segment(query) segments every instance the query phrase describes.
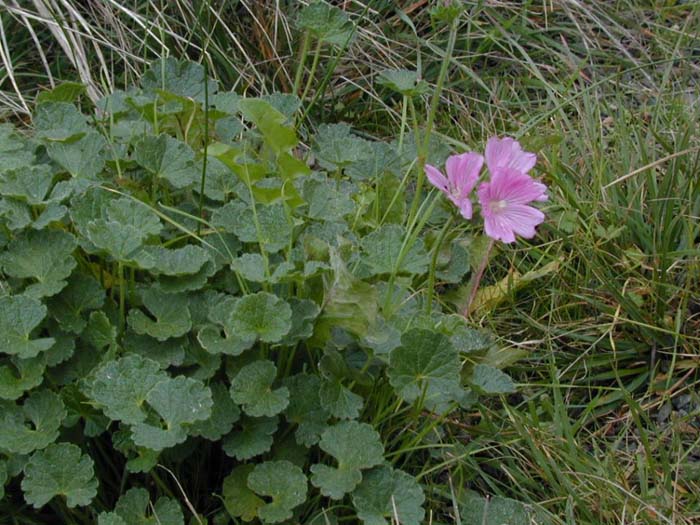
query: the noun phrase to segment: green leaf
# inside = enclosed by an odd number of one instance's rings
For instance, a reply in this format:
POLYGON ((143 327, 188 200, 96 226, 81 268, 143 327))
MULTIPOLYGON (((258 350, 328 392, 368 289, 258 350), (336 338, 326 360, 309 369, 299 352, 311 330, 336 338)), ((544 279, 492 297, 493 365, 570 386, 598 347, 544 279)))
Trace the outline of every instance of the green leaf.
POLYGON ((156 384, 168 378, 167 374, 161 371, 158 363, 135 354, 131 354, 114 361, 110 361, 101 366, 95 373, 87 388, 87 395, 102 407, 105 414, 113 420, 120 420, 130 424, 135 424, 146 420, 146 415, 143 405, 147 398, 149 392, 154 388, 156 384))
POLYGON ((333 271, 333 279, 325 284, 324 307, 316 329, 319 337, 330 338, 330 331, 336 328, 341 328, 361 337, 366 335, 370 327, 375 324, 377 313, 377 291, 372 285, 356 278, 347 269, 344 262, 335 249, 330 249, 330 256, 331 264, 333 271))
POLYGON ((239 101, 238 106, 244 118, 254 123, 257 128, 263 136, 265 143, 269 146, 277 153, 285 152, 290 150, 298 144, 298 141, 294 127, 285 125, 288 118, 283 114, 275 109, 270 103, 262 99, 250 98, 244 98, 239 101))
POLYGON ((47 338, 31 339, 30 334, 44 319, 47 311, 46 307, 34 298, 18 295, 20 296, 6 296, 0 297, 0 352, 17 356, 23 359, 31 358, 49 349, 54 343, 54 338, 47 338))
POLYGON ((4 487, 8 479, 8 469, 6 461, 0 461, 0 500, 3 500, 5 496, 5 492, 4 487))
POLYGON ((210 259, 209 253, 201 247, 193 245, 188 245, 177 249, 168 249, 161 246, 147 246, 139 253, 139 263, 142 268, 149 269, 151 273, 158 275, 176 276, 196 274, 210 259))
POLYGON ((315 143, 313 151, 322 167, 330 171, 344 169, 361 160, 365 159, 371 155, 371 148, 368 141, 352 135, 350 126, 344 123, 337 124, 321 124, 315 136, 315 143))
POLYGON ((308 339, 312 336, 316 319, 320 313, 320 307, 314 302, 307 299, 300 299, 292 297, 289 301, 292 313, 291 324, 291 328, 284 338, 282 343, 290 346, 300 341, 308 339))
POLYGON ((468 381, 469 385, 476 389, 479 393, 487 395, 492 395, 512 393, 517 390, 511 378, 507 374, 492 366, 484 364, 477 364, 474 368, 471 376, 468 381))
POLYGON ((244 522, 249 522, 256 518, 258 513, 259 508, 265 505, 265 501, 259 497, 248 487, 247 482, 248 477, 255 467, 255 465, 239 465, 224 479, 222 493, 224 505, 228 513, 234 518, 241 518, 244 522))
POLYGON ((73 177, 91 180, 95 180, 105 167, 106 151, 108 147, 105 138, 99 133, 95 131, 90 131, 77 140, 48 143, 47 152, 50 158, 54 161, 73 177))
POLYGON ((195 436, 201 436, 211 441, 217 441, 230 432, 235 422, 239 420, 241 412, 238 406, 233 401, 226 386, 221 383, 217 382, 210 385, 212 393, 213 404, 210 416, 205 420, 196 422, 192 425, 190 433, 195 436))
POLYGON ((169 294, 177 294, 190 291, 199 290, 207 284, 209 278, 215 274, 217 270, 216 264, 212 260, 208 260, 196 273, 184 275, 174 276, 161 275, 158 281, 158 285, 161 290, 169 294))
POLYGON ((128 525, 184 525, 184 519, 179 505, 175 500, 165 497, 161 497, 152 506, 147 490, 140 488, 130 488, 127 492, 120 497, 115 507, 113 514, 117 515, 128 525))
POLYGON ((335 468, 320 464, 316 464, 311 467, 312 476, 311 481, 313 485, 320 489, 322 494, 333 499, 340 499, 347 493, 353 491, 362 479, 361 470, 370 468, 383 462, 384 449, 380 436, 369 424, 352 421, 338 423, 324 431, 319 445, 322 450, 335 458, 339 466, 335 468))
POLYGON ((0 126, 0 155, 4 161, 0 167, 0 174, 6 170, 11 170, 32 165, 35 160, 35 152, 36 144, 31 143, 21 135, 17 133, 13 125, 8 123, 2 123, 0 126))
POLYGON ((87 89, 85 85, 81 83, 68 81, 63 81, 63 82, 50 90, 42 91, 38 94, 36 100, 37 104, 40 104, 48 102, 66 102, 71 103, 76 101, 79 97, 87 94, 87 89))
POLYGON ((0 194, 7 197, 11 197, 33 205, 43 204, 53 184, 54 173, 48 165, 43 164, 35 166, 24 166, 6 171, 0 175, 0 194))
POLYGON ((358 517, 367 525, 390 525, 396 522, 406 525, 420 525, 423 521, 425 513, 422 507, 425 498, 422 488, 414 478, 405 472, 386 466, 380 466, 365 474, 362 482, 352 494, 352 500, 357 512, 358 517))
MULTIPOLYGON (((394 146, 383 142, 372 142, 367 146, 368 150, 365 156, 353 162, 346 170, 346 174, 355 180, 377 180, 384 175, 388 175, 395 179, 396 174, 401 173, 401 165, 400 158, 394 146)), ((390 199, 395 195, 391 192, 390 199)), ((381 210, 382 214, 387 210, 381 210)), ((397 198, 397 202, 401 200, 397 198)))
POLYGON ((87 222, 86 235, 87 239, 98 249, 106 252, 118 261, 130 261, 137 255, 137 251, 141 246, 144 239, 143 232, 133 226, 125 225, 115 221, 110 221, 99 219, 87 222))
POLYGON ((252 418, 246 417, 241 420, 240 424, 242 428, 241 430, 235 430, 224 438, 222 447, 224 451, 228 456, 236 458, 240 461, 244 461, 269 451, 273 443, 273 435, 277 429, 278 423, 278 416, 270 418, 252 418))
POLYGON ((426 272, 430 261, 421 239, 416 239, 412 246, 399 265, 399 259, 407 233, 403 227, 396 224, 386 224, 364 237, 361 242, 363 253, 362 261, 368 268, 371 275, 390 274, 394 272, 418 275, 426 272))
POLYGON ((206 420, 211 414, 211 409, 213 404, 211 391, 199 381, 182 376, 158 382, 147 394, 146 400, 165 423, 156 425, 146 422, 137 423, 132 429, 132 439, 136 445, 154 450, 160 450, 172 447, 186 439, 188 426, 198 421, 206 420))
POLYGON ((284 385, 289 389, 289 404, 285 410, 285 416, 288 422, 297 425, 295 436, 296 442, 307 447, 315 445, 320 439, 321 433, 327 428, 328 412, 323 408, 319 394, 321 382, 318 376, 306 374, 298 374, 285 378, 284 385))
POLYGON ((270 461, 257 464, 247 478, 247 486, 257 494, 272 498, 271 502, 259 507, 257 513, 260 519, 265 523, 278 523, 291 518, 295 507, 305 502, 308 489, 306 476, 300 468, 288 461, 270 461))
POLYGON ((32 229, 41 230, 47 227, 51 224, 60 221, 68 213, 68 209, 66 206, 52 202, 47 205, 32 225, 32 229))
POLYGON ((349 390, 336 380, 322 382, 320 393, 320 397, 323 408, 336 418, 341 419, 357 419, 363 406, 363 398, 349 390))
POLYGON ((241 339, 237 337, 229 326, 223 328, 224 332, 222 337, 222 330, 217 326, 209 324, 201 328, 197 334, 197 339, 203 348, 208 352, 212 354, 223 354, 235 356, 239 355, 254 345, 255 339, 241 339))
POLYGON ((117 331, 116 328, 110 321, 106 314, 102 311, 95 311, 90 314, 87 325, 81 337, 84 341, 100 351, 112 346, 116 344, 117 331))
POLYGON ((17 399, 22 396, 25 392, 40 385, 43 380, 46 367, 46 358, 44 354, 37 357, 28 359, 20 359, 15 356, 8 359, 0 366, 0 399, 13 400, 17 399))
POLYGON ((385 70, 378 75, 377 82, 402 95, 409 97, 415 97, 426 93, 428 89, 428 85, 424 80, 420 79, 418 72, 404 69, 398 69, 394 70, 385 70))
POLYGON ((348 215, 354 212, 355 205, 350 196, 353 194, 351 185, 347 183, 341 184, 334 180, 323 177, 305 179, 303 186, 302 193, 303 198, 308 202, 308 216, 313 219, 318 219, 328 221, 341 221, 348 215))
POLYGON ((51 141, 65 141, 89 132, 90 128, 87 123, 87 117, 81 113, 73 104, 62 102, 47 102, 37 106, 34 118, 34 122, 36 130, 36 138, 51 141))
POLYGON ((277 369, 273 361, 261 360, 249 364, 240 369, 232 381, 230 391, 232 399, 237 403, 243 405, 243 410, 252 417, 273 416, 283 411, 289 403, 289 390, 284 386, 272 391, 272 386, 277 374, 277 369))
MULTIPOLYGON (((165 341, 159 341, 148 336, 134 334, 134 333, 128 330, 123 345, 125 350, 138 354, 144 357, 158 362, 161 368, 166 369, 172 366, 178 366, 182 365, 185 358, 185 346, 189 345, 188 339, 169 339, 165 341)), ((108 339, 107 344, 112 342, 108 339)))
POLYGON ((165 179, 174 187, 178 189, 184 188, 195 182, 199 181, 201 174, 196 163, 194 151, 187 144, 164 134, 156 136, 148 135, 140 137, 134 144, 133 159, 155 177, 165 179))
POLYGON ((243 253, 242 255, 236 258, 231 261, 231 269, 238 273, 242 277, 248 281, 261 283, 266 282, 268 278, 265 274, 263 257, 258 253, 243 253))
POLYGON ((485 525, 517 525, 533 523, 547 523, 539 518, 531 507, 513 499, 497 496, 485 498, 469 490, 465 495, 460 498, 459 506, 461 519, 466 523, 477 523, 485 525))
MULTIPOLYGON (((147 90, 162 90, 173 94, 203 102, 205 98, 205 87, 204 83, 205 75, 204 67, 194 62, 178 60, 170 57, 154 61, 149 70, 144 73, 141 79, 141 86, 147 90)), ((207 78, 209 95, 214 96, 218 88, 216 81, 207 78)))
POLYGON ((162 225, 159 218, 149 206, 142 202, 132 198, 118 198, 110 201, 106 207, 106 216, 109 221, 113 221, 123 225, 132 227, 139 231, 143 238, 159 235, 162 229, 162 225))
POLYGON ((7 252, 3 253, 0 259, 4 272, 10 276, 22 279, 30 279, 39 281, 28 285, 24 292, 27 296, 37 298, 54 295, 62 290, 67 284, 66 279, 71 273, 77 264, 72 254, 77 245, 76 239, 70 234, 59 230, 42 230, 40 231, 30 231, 20 236, 10 243, 7 252))
POLYGON ((83 506, 89 505, 96 495, 98 483, 95 478, 92 459, 87 455, 83 455, 77 446, 69 443, 50 444, 46 449, 34 453, 24 468, 24 478, 21 485, 26 501, 36 508, 42 507, 56 496, 62 496, 66 498, 68 507, 83 506))
POLYGON ((242 339, 256 338, 264 342, 272 343, 280 341, 290 330, 292 314, 289 304, 275 295, 265 292, 258 293, 242 297, 234 306, 231 315, 231 325, 236 335, 242 339))
POLYGON ((86 312, 100 308, 103 304, 105 299, 105 291, 97 280, 83 273, 76 273, 69 278, 67 286, 58 294, 48 300, 49 313, 59 324, 63 330, 79 334, 86 328, 87 322, 82 316, 86 312))
POLYGON ((255 223, 255 218, 251 208, 243 202, 235 201, 215 210, 212 217, 213 226, 221 227, 226 231, 235 234, 242 242, 251 243, 260 243, 266 251, 273 253, 287 246, 292 236, 292 229, 282 204, 262 205, 256 206, 256 212, 259 229, 259 233, 255 223))
POLYGON ((459 399, 461 395, 460 374, 461 365, 458 352, 445 335, 424 329, 414 328, 404 333, 401 338, 401 346, 391 351, 389 358, 389 379, 397 394, 409 404, 421 398, 428 408, 442 412, 451 402, 459 399))
POLYGON ((25 203, 12 199, 4 199, 0 201, 0 217, 4 218, 4 223, 7 228, 13 231, 23 229, 32 223, 32 218, 30 209, 25 203))
POLYGON ((151 336, 161 341, 174 337, 179 337, 189 332, 192 326, 191 319, 186 296, 179 294, 166 294, 153 285, 142 293, 142 297, 144 305, 155 319, 155 321, 138 309, 130 309, 127 319, 129 326, 138 334, 151 336))
POLYGON ((352 38, 354 33, 354 26, 345 12, 337 7, 328 4, 322 1, 317 1, 310 4, 301 10, 296 23, 301 30, 309 31, 317 39, 339 47, 344 47, 350 44, 352 38))
POLYGON ((58 395, 48 390, 33 391, 21 407, 9 403, 2 405, 3 409, 0 418, 0 448, 16 454, 27 454, 35 450, 42 449, 55 441, 58 436, 61 423, 65 418, 67 414, 63 403, 58 395))
POLYGON ((103 512, 98 515, 98 519, 97 524, 100 525, 128 525, 120 516, 115 513, 111 512, 107 513, 108 512, 103 512))

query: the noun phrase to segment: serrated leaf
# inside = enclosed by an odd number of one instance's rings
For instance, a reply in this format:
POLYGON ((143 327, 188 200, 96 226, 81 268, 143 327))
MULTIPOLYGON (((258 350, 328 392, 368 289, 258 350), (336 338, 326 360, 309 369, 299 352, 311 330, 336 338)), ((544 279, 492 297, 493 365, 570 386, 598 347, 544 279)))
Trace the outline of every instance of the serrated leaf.
POLYGON ((44 202, 52 186, 53 182, 54 174, 48 165, 42 165, 18 167, 4 172, 0 175, 0 194, 7 197, 11 197, 22 201, 32 205, 37 205, 44 202))
POLYGON ((86 237, 97 249, 105 251, 115 259, 119 261, 130 261, 137 255, 137 251, 141 246, 144 239, 143 233, 138 229, 129 225, 125 225, 115 221, 109 221, 101 219, 97 219, 87 223, 86 228, 86 237))
POLYGON ((100 351, 112 346, 116 344, 117 331, 116 328, 110 321, 106 314, 102 311, 95 311, 90 314, 87 325, 81 336, 84 341, 93 347, 100 351))
POLYGON ((159 218, 149 206, 142 202, 132 198, 118 198, 110 201, 107 205, 105 211, 107 219, 118 223, 124 225, 130 226, 138 230, 143 237, 159 235, 162 229, 162 225, 159 218))
POLYGON ((257 494, 272 498, 272 501, 259 507, 257 513, 259 518, 265 523, 279 523, 292 517, 292 510, 297 506, 305 502, 308 489, 307 480, 302 470, 297 466, 288 461, 269 461, 256 465, 247 478, 247 486, 257 494))
POLYGON ((365 474, 362 482, 352 494, 352 500, 358 516, 366 525, 390 525, 396 522, 406 525, 420 525, 423 521, 425 513, 422 507, 425 498, 422 488, 414 478, 405 472, 386 466, 380 466, 365 474))
POLYGON ((289 392, 287 388, 283 387, 273 390, 272 385, 277 375, 277 369, 273 361, 259 360, 244 366, 236 375, 232 381, 230 391, 232 399, 237 403, 243 405, 243 410, 252 417, 273 416, 284 410, 289 402, 289 392))
POLYGON ((187 144, 164 134, 156 136, 147 135, 140 138, 134 144, 133 159, 155 177, 165 179, 177 189, 182 189, 199 180, 201 174, 196 163, 194 152, 187 144))
POLYGON ((201 436, 211 441, 217 441, 230 432, 235 422, 239 420, 241 412, 238 406, 233 401, 226 386, 218 382, 210 385, 213 403, 210 416, 205 420, 196 422, 191 426, 190 434, 196 436, 201 436))
POLYGON ((462 282, 465 276, 470 270, 470 258, 469 251, 460 242, 458 238, 448 246, 443 246, 438 257, 436 272, 437 278, 445 283, 454 284, 462 282))
POLYGON ((247 417, 243 418, 239 424, 242 428, 239 430, 235 429, 224 438, 222 446, 224 451, 228 456, 236 458, 240 461, 244 461, 269 451, 273 442, 273 435, 277 429, 278 423, 278 416, 270 418, 251 418, 247 417))
POLYGON ((152 286, 142 293, 144 305, 155 319, 155 321, 139 310, 131 309, 127 317, 128 325, 138 334, 151 336, 161 341, 174 337, 179 337, 189 332, 192 326, 191 319, 186 296, 178 294, 168 294, 152 286))
POLYGON ((308 339, 313 335, 315 321, 320 313, 320 308, 316 303, 307 299, 290 298, 289 302, 292 312, 291 327, 281 343, 288 345, 292 345, 299 341, 308 339))
POLYGON ((420 328, 414 328, 404 333, 401 338, 401 346, 390 352, 388 376, 391 384, 403 400, 410 403, 420 399, 431 409, 442 412, 451 401, 459 400, 462 390, 460 384, 460 373, 461 365, 458 352, 445 335, 420 328))
POLYGON ((384 448, 379 435, 369 424, 352 421, 339 423, 325 430, 322 435, 319 445, 322 450, 335 458, 339 466, 335 468, 321 464, 316 464, 311 467, 312 476, 311 480, 312 484, 320 489, 322 494, 333 499, 340 499, 347 493, 352 491, 362 480, 361 470, 370 468, 383 462, 384 448))
POLYGON ((354 31, 354 26, 345 12, 337 7, 328 4, 322 1, 317 1, 310 4, 301 10, 297 20, 297 24, 300 29, 310 31, 314 36, 317 39, 339 47, 347 46, 351 41, 354 31))
POLYGON ((169 339, 165 341, 159 341, 148 336, 135 334, 129 331, 126 335, 123 346, 126 351, 135 353, 159 363, 162 369, 166 369, 171 366, 178 366, 182 364, 185 358, 185 346, 190 343, 185 339, 169 339))
POLYGON ((199 381, 182 376, 158 382, 147 394, 146 400, 161 418, 165 424, 154 425, 147 422, 140 422, 132 427, 132 439, 136 445, 154 450, 160 450, 174 446, 187 438, 187 426, 199 421, 206 420, 211 414, 211 408, 213 403, 211 391, 199 381))
POLYGON ((158 363, 134 354, 130 354, 115 361, 110 361, 101 366, 95 373, 88 387, 88 395, 103 408, 104 413, 113 420, 120 420, 130 424, 134 424, 144 421, 146 417, 143 405, 147 398, 148 394, 156 384, 168 378, 167 374, 161 371, 158 363))
POLYGON ((265 273, 264 261, 262 257, 259 253, 243 253, 242 255, 236 258, 231 261, 231 269, 238 273, 242 277, 248 281, 261 283, 267 281, 267 277, 265 273))
POLYGON ((62 220, 68 212, 68 208, 64 205, 51 202, 44 209, 30 227, 36 230, 41 230, 53 223, 62 220))
POLYGON ((474 368, 471 376, 468 381, 469 384, 482 394, 491 395, 511 393, 515 392, 516 388, 511 378, 507 374, 492 366, 484 364, 477 364, 474 368))
POLYGON ((303 197, 308 203, 308 216, 313 219, 318 219, 328 221, 341 221, 348 215, 354 212, 355 205, 351 198, 353 188, 351 184, 347 183, 341 184, 331 179, 323 177, 319 178, 311 178, 304 181, 302 192, 303 197))
POLYGON ((204 349, 211 354, 223 354, 235 356, 239 355, 254 345, 255 339, 241 339, 235 336, 228 328, 224 328, 223 336, 221 327, 209 324, 201 328, 197 334, 197 339, 204 349))
POLYGON ((46 449, 34 453, 24 468, 24 478, 21 485, 26 501, 36 508, 42 507, 56 496, 66 497, 68 507, 82 506, 89 505, 96 494, 98 482, 95 478, 92 459, 87 455, 83 455, 77 446, 69 443, 50 444, 46 449))
MULTIPOLYGON (((170 56, 153 62, 149 70, 144 73, 141 79, 141 86, 147 90, 160 90, 169 92, 179 96, 193 99, 204 102, 205 96, 205 87, 204 83, 205 75, 204 67, 194 62, 178 60, 170 56)), ((218 88, 216 81, 207 78, 209 96, 215 95, 218 88)))
POLYGON ((329 416, 328 412, 323 408, 319 394, 321 382, 317 375, 298 374, 285 378, 284 385, 289 389, 289 404, 285 410, 285 416, 288 422, 298 425, 295 434, 296 442, 307 447, 314 445, 320 440, 321 433, 326 429, 329 416))
POLYGON ((387 87, 398 93, 408 97, 415 97, 426 93, 428 89, 427 83, 419 77, 418 72, 404 69, 396 69, 394 70, 386 70, 380 73, 377 80, 379 84, 387 87))
POLYGON ((99 132, 89 131, 76 140, 48 143, 47 152, 50 158, 54 161, 73 177, 91 180, 95 180, 105 167, 107 143, 105 139, 99 132))
POLYGON ((288 151, 297 145, 298 141, 295 130, 292 126, 285 125, 287 120, 286 116, 274 108, 269 102, 262 99, 250 98, 245 98, 238 101, 238 106, 244 118, 254 123, 256 127, 263 136, 266 144, 268 145, 277 153, 288 151))
POLYGON ((87 321, 82 316, 86 312, 100 308, 103 304, 105 299, 105 292, 100 283, 93 278, 83 273, 77 273, 71 276, 66 287, 57 295, 50 298, 48 302, 50 315, 60 324, 62 329, 79 335, 87 325, 87 321))
POLYGON ((64 102, 47 102, 37 106, 34 118, 34 122, 36 129, 36 137, 50 141, 64 141, 85 134, 91 130, 87 123, 87 117, 84 115, 72 104, 64 102))
POLYGON ((0 399, 13 400, 17 399, 22 396, 25 392, 40 385, 43 380, 46 367, 46 356, 43 354, 34 358, 26 359, 21 359, 14 356, 4 362, 0 367, 0 399))
POLYGON ((108 512, 103 512, 98 515, 98 519, 97 524, 100 525, 128 525, 120 516, 115 513, 111 512, 107 513, 108 512))
POLYGON ((32 223, 31 211, 27 204, 13 199, 8 198, 6 199, 0 200, 0 217, 2 217, 5 225, 8 229, 13 231, 23 229, 32 223))
POLYGON ((362 261, 367 267, 371 275, 398 273, 404 273, 412 275, 418 275, 426 272, 430 261, 421 239, 416 240, 400 262, 399 261, 404 241, 407 233, 403 227, 396 224, 386 224, 363 238, 361 242, 363 253, 362 261))
POLYGON ((32 358, 49 349, 54 343, 54 338, 47 338, 31 339, 31 332, 38 327, 46 315, 47 308, 36 299, 20 295, 18 296, 6 296, 0 297, 0 352, 17 356, 22 359, 32 358))
POLYGON ((344 123, 337 124, 321 124, 318 129, 313 150, 320 165, 329 171, 333 171, 347 168, 355 162, 365 159, 371 155, 370 143, 352 134, 350 126, 344 123))
POLYGON ((130 488, 127 492, 120 497, 115 507, 114 513, 124 520, 129 525, 184 525, 184 519, 179 505, 175 500, 165 497, 159 498, 154 504, 150 504, 150 500, 148 492, 144 489, 140 488, 130 488))
POLYGON ((257 222, 259 226, 259 231, 256 227, 255 218, 252 211, 248 205, 239 201, 235 201, 217 209, 212 215, 212 222, 215 226, 224 228, 225 231, 235 234, 242 242, 251 243, 260 243, 266 251, 273 253, 288 245, 292 234, 292 229, 282 204, 260 205, 256 207, 257 222))
POLYGON ((178 276, 196 274, 210 260, 209 253, 201 247, 191 245, 187 245, 177 249, 168 249, 161 246, 147 246, 139 253, 139 263, 142 268, 147 268, 152 273, 157 275, 178 276))
POLYGON ((196 273, 183 275, 173 276, 161 275, 158 281, 158 285, 161 290, 169 294, 178 294, 190 291, 199 290, 207 284, 209 278, 215 274, 217 270, 217 266, 212 260, 208 260, 196 273))
MULTIPOLYGON (((367 148, 367 153, 364 157, 352 162, 346 169, 346 174, 356 180, 378 180, 382 175, 389 174, 395 178, 395 175, 401 173, 401 161, 396 149, 393 145, 382 142, 371 142, 367 148)), ((392 191, 391 198, 394 196, 392 191)), ((384 213, 385 209, 380 211, 384 213)))
POLYGON ((228 513, 235 518, 240 518, 246 522, 251 521, 257 517, 258 509, 265 504, 264 500, 260 498, 248 487, 247 482, 248 477, 255 467, 255 465, 238 465, 224 480, 222 490, 223 502, 228 513))
POLYGON ((0 126, 0 155, 4 161, 0 167, 0 173, 6 170, 10 170, 32 165, 35 160, 35 151, 36 145, 30 142, 21 135, 17 133, 13 125, 9 123, 2 123, 0 126))
POLYGON ((35 450, 42 449, 55 441, 59 434, 58 430, 63 420, 66 416, 66 411, 63 403, 58 395, 48 390, 33 391, 21 407, 12 404, 0 405, 3 409, 0 418, 0 448, 16 454, 27 454, 35 450))
POLYGON ((485 525, 517 525, 533 523, 547 523, 540 520, 531 507, 513 499, 497 496, 485 498, 469 490, 465 495, 460 498, 459 504, 460 514, 465 523, 479 523, 485 525))
POLYGON ((54 295, 64 288, 67 283, 65 279, 69 276, 77 264, 72 254, 78 244, 71 234, 58 230, 28 231, 10 243, 7 250, 0 258, 4 272, 10 276, 22 279, 30 279, 39 281, 28 285, 24 292, 27 296, 37 298, 54 295))
POLYGON ((290 330, 292 313, 289 304, 275 295, 265 292, 258 293, 245 296, 235 303, 231 315, 231 326, 238 337, 245 339, 255 338, 261 341, 272 343, 280 341, 290 330))
POLYGON ((331 380, 322 382, 320 393, 320 397, 323 408, 336 418, 341 419, 356 419, 363 407, 363 398, 348 389, 336 380, 331 380))

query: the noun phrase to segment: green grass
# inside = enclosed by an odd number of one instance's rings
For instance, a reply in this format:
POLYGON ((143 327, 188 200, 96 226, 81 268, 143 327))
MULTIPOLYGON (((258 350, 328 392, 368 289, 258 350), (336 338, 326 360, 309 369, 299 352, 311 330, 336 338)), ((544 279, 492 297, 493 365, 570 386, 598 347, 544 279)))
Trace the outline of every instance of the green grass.
MULTIPOLYGON (((538 170, 552 188, 547 221, 534 241, 499 250, 487 272, 485 285, 499 281, 516 270, 522 274, 556 262, 557 269, 506 293, 495 307, 480 311, 474 322, 496 332, 513 375, 520 381, 520 393, 497 404, 482 406, 445 426, 442 453, 423 469, 435 498, 462 498, 466 490, 530 503, 556 524, 691 524, 700 519, 700 474, 698 368, 700 356, 700 135, 697 128, 700 115, 700 6, 692 2, 637 0, 595 2, 504 2, 492 7, 471 1, 458 38, 436 127, 439 138, 455 147, 480 149, 492 134, 514 134, 539 155, 538 170)), ((9 3, 0 15, 4 31, 0 110, 7 118, 24 119, 38 89, 67 78, 90 82, 95 94, 133 82, 149 61, 164 53, 205 60, 225 87, 252 94, 292 89, 300 37, 294 29, 294 2, 237 3, 139 2, 125 1, 119 9, 106 3, 93 12, 75 7, 84 17, 80 22, 56 2, 9 3), (52 26, 35 4, 51 7, 52 26)), ((423 77, 435 83, 448 31, 435 31, 425 6, 410 1, 398 2, 410 13, 401 16, 385 2, 346 2, 355 17, 365 12, 356 43, 337 60, 330 49, 323 48, 317 78, 306 104, 319 95, 306 124, 345 120, 362 132, 382 137, 398 136, 403 102, 375 83, 376 74, 387 68, 420 66, 423 77)), ((454 508, 437 510, 433 522, 458 523, 454 508)), ((428 98, 416 105, 419 116, 426 113, 428 98)))

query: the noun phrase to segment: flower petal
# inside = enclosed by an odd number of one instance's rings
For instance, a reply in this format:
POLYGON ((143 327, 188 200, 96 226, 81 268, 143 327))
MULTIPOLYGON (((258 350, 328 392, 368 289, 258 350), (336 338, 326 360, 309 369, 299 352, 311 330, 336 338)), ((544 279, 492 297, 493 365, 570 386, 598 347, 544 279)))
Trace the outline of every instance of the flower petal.
POLYGON ((497 168, 493 174, 492 179, 492 189, 493 197, 501 200, 505 200, 510 204, 527 204, 535 200, 539 201, 546 200, 546 186, 529 176, 512 168, 497 168))
POLYGON ((452 187, 458 190, 459 197, 466 197, 472 191, 478 180, 480 172, 484 162, 484 158, 480 154, 473 152, 468 152, 463 154, 450 156, 447 160, 445 165, 448 179, 452 187))
POLYGON ((485 216, 484 221, 485 233, 490 237, 496 240, 501 240, 502 242, 509 243, 515 242, 515 236, 511 227, 497 214, 493 214, 490 216, 485 216))
POLYGON ((449 195, 448 180, 438 169, 431 165, 427 164, 425 166, 425 173, 427 177, 431 184, 441 191, 449 195))
POLYGON ((492 174, 497 169, 506 167, 514 169, 522 173, 526 173, 534 167, 537 159, 536 154, 523 151, 519 142, 509 137, 502 138, 492 137, 487 143, 485 151, 487 167, 492 174))

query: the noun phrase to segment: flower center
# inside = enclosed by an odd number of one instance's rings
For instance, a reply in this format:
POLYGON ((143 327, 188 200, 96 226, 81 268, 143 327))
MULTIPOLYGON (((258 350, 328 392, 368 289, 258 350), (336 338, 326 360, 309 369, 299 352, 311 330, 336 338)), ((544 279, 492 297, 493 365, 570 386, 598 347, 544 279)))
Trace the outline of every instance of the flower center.
POLYGON ((490 206, 492 212, 496 213, 501 211, 506 208, 507 208, 508 204, 507 200, 500 200, 496 201, 491 201, 490 206))

